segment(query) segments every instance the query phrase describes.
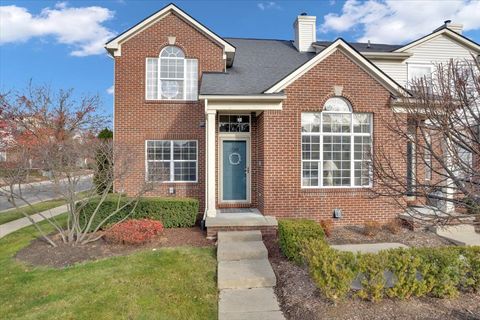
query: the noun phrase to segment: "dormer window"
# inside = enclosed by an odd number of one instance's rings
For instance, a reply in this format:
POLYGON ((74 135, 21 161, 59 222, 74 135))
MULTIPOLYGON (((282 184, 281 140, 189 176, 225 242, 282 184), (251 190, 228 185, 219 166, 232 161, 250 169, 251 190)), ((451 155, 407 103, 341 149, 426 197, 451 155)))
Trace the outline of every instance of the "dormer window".
POLYGON ((185 100, 192 101, 197 100, 198 94, 198 59, 186 59, 183 51, 179 48, 175 46, 167 46, 160 53, 159 58, 146 58, 146 100, 185 100))

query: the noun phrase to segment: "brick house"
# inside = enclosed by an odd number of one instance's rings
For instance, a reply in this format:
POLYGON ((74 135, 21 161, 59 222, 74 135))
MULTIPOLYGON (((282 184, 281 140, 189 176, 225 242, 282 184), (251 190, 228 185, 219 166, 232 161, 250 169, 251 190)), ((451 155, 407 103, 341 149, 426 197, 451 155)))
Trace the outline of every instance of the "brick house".
MULTIPOLYGON (((299 15, 294 23, 294 41, 232 38, 222 38, 174 5, 170 4, 108 42, 106 48, 113 58, 115 66, 114 142, 128 146, 137 159, 131 164, 134 174, 127 180, 123 191, 133 194, 145 180, 160 181, 150 196, 195 197, 201 202, 201 215, 212 230, 229 225, 241 229, 251 226, 250 222, 229 224, 225 222, 235 214, 263 215, 265 223, 260 226, 270 226, 275 217, 302 217, 314 219, 333 219, 338 224, 355 224, 373 218, 381 222, 389 220, 399 213, 397 207, 370 197, 376 186, 366 154, 375 151, 377 147, 402 144, 401 140, 389 133, 385 124, 392 118, 397 98, 409 94, 407 89, 408 79, 431 72, 433 63, 453 58, 466 58, 480 54, 480 46, 461 35, 461 25, 448 23, 428 35, 406 45, 391 45, 368 43, 349 43, 340 38, 332 42, 316 41, 316 22, 313 16, 299 15)), ((399 170, 407 170, 404 159, 396 164, 399 170)))

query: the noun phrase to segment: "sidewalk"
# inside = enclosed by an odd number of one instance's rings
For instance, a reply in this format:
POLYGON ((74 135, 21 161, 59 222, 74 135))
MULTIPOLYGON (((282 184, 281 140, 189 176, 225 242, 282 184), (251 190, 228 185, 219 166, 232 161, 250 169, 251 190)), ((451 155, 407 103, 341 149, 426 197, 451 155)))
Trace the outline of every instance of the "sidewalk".
MULTIPOLYGON (((28 218, 24 217, 24 218, 19 219, 0 225, 0 239, 7 235, 25 227, 30 226, 32 223, 28 218)), ((48 218, 57 216, 67 211, 67 205, 63 205, 58 207, 35 214, 30 216, 35 222, 39 222, 44 220, 43 216, 48 218)))

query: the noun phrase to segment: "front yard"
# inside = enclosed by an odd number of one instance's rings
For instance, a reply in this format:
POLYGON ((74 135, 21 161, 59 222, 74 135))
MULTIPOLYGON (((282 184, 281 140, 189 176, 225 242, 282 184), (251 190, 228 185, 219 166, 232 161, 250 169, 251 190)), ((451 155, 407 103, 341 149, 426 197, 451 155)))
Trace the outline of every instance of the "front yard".
POLYGON ((14 233, 0 240, 0 277, 2 281, 0 288, 0 313, 3 319, 191 319, 216 319, 217 312, 216 262, 214 248, 206 247, 149 248, 136 251, 126 256, 119 256, 93 261, 89 261, 58 269, 50 267, 34 267, 21 262, 16 258, 16 254, 38 236, 33 227, 29 227, 14 233))

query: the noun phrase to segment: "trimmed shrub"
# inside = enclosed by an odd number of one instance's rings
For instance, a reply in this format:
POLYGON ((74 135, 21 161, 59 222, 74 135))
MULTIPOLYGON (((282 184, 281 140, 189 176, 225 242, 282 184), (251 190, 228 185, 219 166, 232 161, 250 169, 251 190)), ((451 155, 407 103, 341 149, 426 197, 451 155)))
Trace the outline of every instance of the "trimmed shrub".
MULTIPOLYGON (((165 228, 184 227, 191 227, 195 225, 199 207, 198 200, 187 198, 141 198, 138 203, 133 212, 128 218, 133 219, 149 219, 161 221, 165 228)), ((101 204, 92 224, 93 228, 106 218, 118 208, 126 204, 129 200, 124 198, 118 202, 117 197, 113 196, 108 198, 101 204)), ((121 210, 113 216, 109 218, 105 226, 121 221, 131 212, 136 203, 132 203, 121 210)), ((85 224, 99 205, 99 199, 92 199, 82 210, 81 216, 85 224)))
MULTIPOLYGON (((407 299, 414 296, 418 297, 426 294, 431 289, 424 280, 419 277, 418 271, 424 262, 422 258, 411 249, 394 249, 386 251, 387 259, 384 269, 393 273, 394 281, 393 287, 386 289, 386 293, 390 298, 407 299)), ((423 266, 423 271, 428 272, 429 265, 423 266)))
POLYGON ((329 247, 327 243, 321 239, 311 239, 305 242, 305 247, 302 251, 308 266, 310 275, 318 288, 328 299, 335 301, 344 298, 350 291, 352 282, 358 274, 355 262, 355 254, 348 252, 340 252, 329 247))
POLYGON ((303 219, 287 219, 283 220, 280 220, 278 224, 279 239, 279 243, 281 250, 286 257, 298 264, 303 264, 302 250, 305 241, 312 239, 319 239, 323 241, 324 237, 324 232, 321 226, 314 221, 303 219))
POLYGON ((387 255, 384 251, 377 254, 370 253, 366 254, 358 254, 356 263, 362 288, 357 293, 358 296, 364 299, 372 301, 381 301, 384 295, 384 290, 386 285, 385 270, 387 255))
POLYGON ((131 219, 132 220, 127 220, 114 225, 106 230, 104 237, 108 242, 132 245, 139 245, 151 241, 156 236, 163 232, 163 226, 161 222, 156 220, 144 219, 139 220, 131 219))
POLYGON ((333 231, 334 225, 333 226, 333 221, 329 220, 322 219, 321 221, 320 219, 320 225, 322 228, 324 232, 326 237, 330 237, 333 231))

